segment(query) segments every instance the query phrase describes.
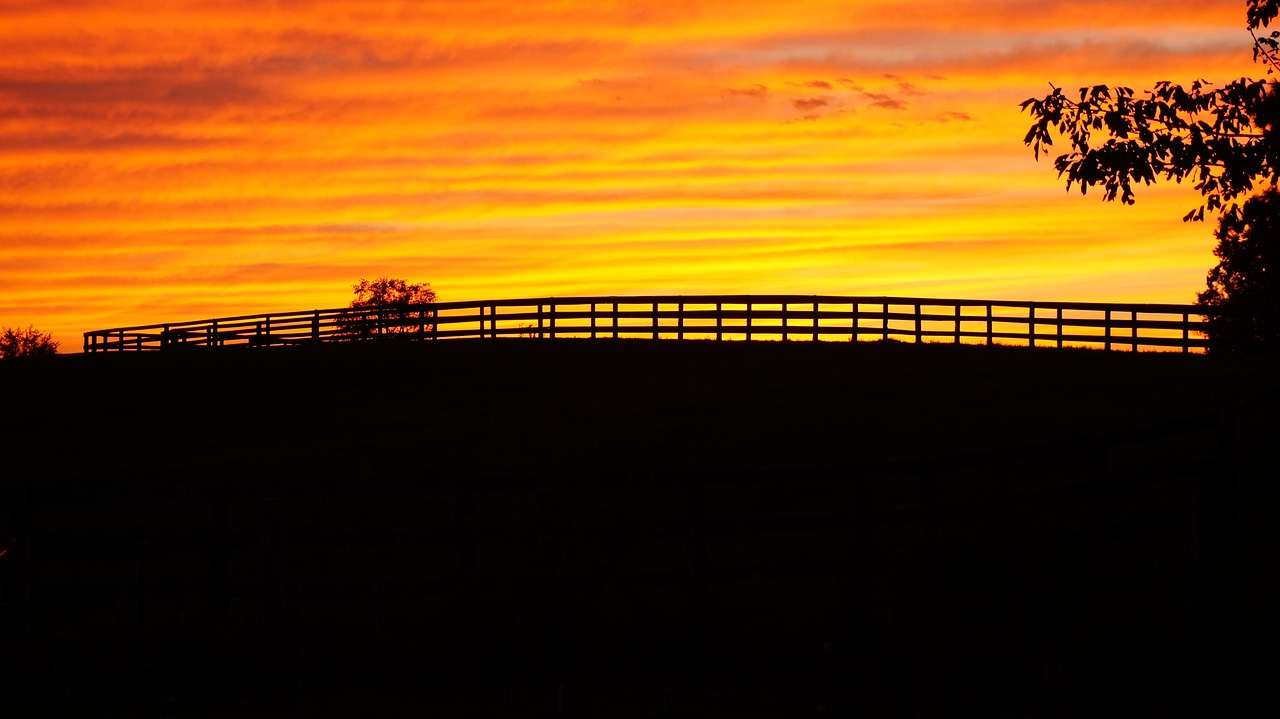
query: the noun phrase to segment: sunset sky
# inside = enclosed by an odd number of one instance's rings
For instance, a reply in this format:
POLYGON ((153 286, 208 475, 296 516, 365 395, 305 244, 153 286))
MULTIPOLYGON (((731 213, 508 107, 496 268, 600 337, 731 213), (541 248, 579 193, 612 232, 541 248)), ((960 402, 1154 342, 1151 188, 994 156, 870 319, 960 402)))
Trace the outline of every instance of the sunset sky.
POLYGON ((1191 302, 1213 263, 1213 225, 1180 222, 1200 200, 1189 186, 1143 188, 1133 208, 1065 192, 1048 159, 1034 160, 1021 141, 1029 122, 1017 103, 1059 87, 1103 83, 1145 88, 1158 80, 1220 82, 1263 72, 1252 62, 1242 0, 919 0, 904 2, 841 0, 544 1, 198 0, 142 4, 134 0, 0 0, 0 325, 45 328, 75 352, 86 330, 134 324, 346 305, 356 280, 385 275, 430 282, 443 300, 582 294, 815 293, 977 298, 1191 302))

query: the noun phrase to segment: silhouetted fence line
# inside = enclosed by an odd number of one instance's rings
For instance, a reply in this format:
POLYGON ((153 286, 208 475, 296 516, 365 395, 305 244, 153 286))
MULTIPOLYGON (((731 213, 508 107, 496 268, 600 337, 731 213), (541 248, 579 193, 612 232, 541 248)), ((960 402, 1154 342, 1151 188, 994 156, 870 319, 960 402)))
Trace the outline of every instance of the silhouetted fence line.
POLYGON ((84 352, 150 351, 190 347, 250 346, 261 347, 340 341, 525 337, 548 338, 611 338, 850 341, 883 340, 1096 348, 1130 350, 1201 351, 1207 347, 1205 310, 1195 305, 984 300, 808 295, 698 295, 678 296, 562 297, 447 302, 378 309, 341 308, 264 314, 94 330, 84 334, 84 352))

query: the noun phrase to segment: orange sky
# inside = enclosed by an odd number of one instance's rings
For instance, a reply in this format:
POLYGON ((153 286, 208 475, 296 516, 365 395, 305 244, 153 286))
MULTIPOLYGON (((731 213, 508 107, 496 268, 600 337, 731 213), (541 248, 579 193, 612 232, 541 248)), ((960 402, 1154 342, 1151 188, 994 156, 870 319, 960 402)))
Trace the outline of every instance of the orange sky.
POLYGON ((1021 141, 1029 122, 1017 104, 1056 85, 1129 84, 1255 76, 1241 0, 1094 0, 734 1, 350 0, 191 0, 142 5, 133 0, 0 0, 0 326, 37 325, 77 351, 85 329, 246 313, 344 306, 354 281, 383 274, 430 282, 444 300, 587 294, 777 292, 982 298, 1191 302, 1213 263, 1212 223, 1184 225, 1179 218, 1200 201, 1191 187, 1145 188, 1132 208, 1066 193, 1048 161, 1035 162, 1021 141))

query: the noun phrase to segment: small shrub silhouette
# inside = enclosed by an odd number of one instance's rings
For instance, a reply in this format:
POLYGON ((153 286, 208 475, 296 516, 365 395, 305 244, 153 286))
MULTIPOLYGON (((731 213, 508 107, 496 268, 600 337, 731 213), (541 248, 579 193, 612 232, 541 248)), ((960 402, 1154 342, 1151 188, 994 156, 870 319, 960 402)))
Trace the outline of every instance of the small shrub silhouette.
POLYGON ((383 276, 371 282, 363 278, 352 287, 355 295, 349 309, 336 319, 338 338, 349 340, 369 340, 378 338, 420 336, 434 330, 433 314, 422 306, 436 302, 436 294, 427 283, 411 283, 405 280, 383 276))
POLYGON ((29 325, 26 329, 18 328, 3 328, 0 332, 0 358, 10 358, 36 356, 49 356, 57 354, 60 343, 52 339, 52 334, 42 332, 29 325))

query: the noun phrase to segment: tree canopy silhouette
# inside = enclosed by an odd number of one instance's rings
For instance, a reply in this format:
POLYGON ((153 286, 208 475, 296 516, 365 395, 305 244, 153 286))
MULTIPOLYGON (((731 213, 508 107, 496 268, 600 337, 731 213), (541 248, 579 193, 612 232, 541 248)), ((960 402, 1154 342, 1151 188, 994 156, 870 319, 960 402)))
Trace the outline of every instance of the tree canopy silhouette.
POLYGON ((49 356, 57 354, 60 344, 52 338, 51 334, 42 332, 29 325, 26 329, 5 327, 0 332, 0 358, 7 358, 37 356, 49 356))
POLYGON ((425 333, 434 329, 434 323, 429 321, 431 315, 421 305, 437 302, 436 294, 427 283, 411 283, 403 279, 390 278, 384 276, 372 281, 362 278, 358 284, 352 285, 355 296, 350 305, 350 309, 337 318, 338 335, 346 339, 361 340, 382 337, 425 333))
POLYGON ((1280 347, 1280 286, 1275 277, 1276 268, 1280 268, 1280 191, 1270 187, 1261 194, 1247 200, 1238 214, 1221 218, 1216 235, 1219 241, 1214 253, 1221 261, 1207 275, 1208 288, 1198 296, 1198 303, 1209 308, 1209 336, 1212 350, 1273 349, 1280 347))
MULTIPOLYGON (((1020 105, 1034 120, 1024 139, 1037 159, 1052 146, 1054 133, 1069 139, 1071 150, 1055 158, 1054 168, 1067 179, 1067 189, 1078 186, 1083 195, 1092 187, 1101 187, 1104 200, 1134 204, 1134 183, 1149 185, 1158 180, 1192 181, 1205 200, 1182 219, 1203 221, 1206 211, 1234 216, 1240 211, 1236 200, 1251 193, 1259 179, 1275 186, 1280 177, 1280 140, 1275 131, 1280 118, 1280 86, 1274 80, 1241 78, 1218 88, 1200 78, 1187 87, 1162 80, 1139 96, 1132 88, 1098 85, 1080 88, 1077 100, 1055 86, 1049 96, 1027 99, 1020 105)), ((1253 57, 1271 74, 1280 67, 1280 31, 1258 36, 1280 13, 1280 0, 1247 0, 1247 25, 1254 38, 1253 57)))
MULTIPOLYGON (((1037 159, 1052 146, 1055 133, 1069 139, 1071 149, 1053 160, 1059 176, 1067 178, 1067 190, 1077 185, 1083 195, 1092 187, 1101 187, 1104 200, 1135 204, 1134 184, 1190 180, 1203 197, 1201 205, 1184 214, 1183 221, 1204 221, 1206 211, 1220 214, 1215 253, 1221 262, 1208 273, 1206 290, 1198 295, 1198 303, 1209 310, 1208 332, 1211 350, 1276 347, 1280 332, 1277 326, 1276 234, 1280 229, 1280 198, 1275 189, 1280 179, 1280 82, 1245 77, 1216 88, 1201 78, 1187 88, 1162 80, 1138 96, 1131 88, 1100 85, 1080 88, 1077 101, 1056 87, 1046 97, 1026 99, 1021 106, 1034 120, 1024 139, 1037 159), (1268 189, 1250 198, 1259 182, 1268 189)), ((1271 76, 1280 68, 1280 31, 1258 34, 1280 15, 1280 0, 1247 0, 1246 22, 1253 39, 1253 57, 1271 76)))

